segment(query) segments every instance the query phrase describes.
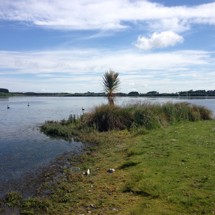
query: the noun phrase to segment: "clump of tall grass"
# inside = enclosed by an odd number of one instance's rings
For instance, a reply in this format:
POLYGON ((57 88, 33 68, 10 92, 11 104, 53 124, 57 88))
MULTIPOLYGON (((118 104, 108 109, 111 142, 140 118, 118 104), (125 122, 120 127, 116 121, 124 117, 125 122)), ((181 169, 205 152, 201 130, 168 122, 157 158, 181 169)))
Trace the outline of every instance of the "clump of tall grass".
POLYGON ((90 112, 78 117, 77 116, 71 115, 68 120, 62 120, 58 122, 52 121, 47 122, 41 126, 41 131, 51 136, 59 137, 60 136, 66 139, 76 138, 90 131, 95 130, 101 132, 113 130, 133 130, 136 132, 144 132, 151 129, 163 127, 185 121, 189 121, 208 120, 212 119, 212 112, 206 108, 187 103, 176 103, 154 104, 143 103, 141 104, 128 105, 123 107, 111 105, 103 105, 96 107, 90 112))
POLYGON ((71 126, 68 124, 64 122, 62 123, 64 124, 62 124, 58 122, 52 121, 48 121, 46 122, 45 123, 45 124, 41 126, 41 131, 48 135, 52 136, 53 137, 64 137, 66 139, 70 139, 70 137, 71 137, 73 133, 71 132, 73 131, 72 126, 71 126))
POLYGON ((142 127, 149 129, 157 128, 184 121, 188 121, 207 120, 212 119, 212 112, 204 107, 199 106, 182 102, 184 103, 176 103, 154 104, 150 104, 146 103, 140 104, 130 105, 123 107, 116 106, 110 105, 104 105, 97 107, 91 112, 84 115, 82 119, 82 126, 93 127, 99 131, 119 130, 135 128, 142 127))
POLYGON ((68 119, 69 120, 66 120, 64 119, 58 122, 59 121, 46 121, 40 128, 42 132, 53 137, 62 137, 67 140, 69 140, 72 138, 70 137, 75 137, 79 135, 77 135, 77 131, 75 128, 79 123, 80 125, 81 117, 74 115, 70 115, 68 119))
POLYGON ((126 108, 121 108, 117 106, 111 105, 101 105, 103 106, 96 107, 92 112, 85 114, 82 121, 84 125, 91 127, 93 127, 99 131, 105 131, 117 129, 115 130, 121 130, 125 129, 130 126, 130 122, 131 114, 126 108))

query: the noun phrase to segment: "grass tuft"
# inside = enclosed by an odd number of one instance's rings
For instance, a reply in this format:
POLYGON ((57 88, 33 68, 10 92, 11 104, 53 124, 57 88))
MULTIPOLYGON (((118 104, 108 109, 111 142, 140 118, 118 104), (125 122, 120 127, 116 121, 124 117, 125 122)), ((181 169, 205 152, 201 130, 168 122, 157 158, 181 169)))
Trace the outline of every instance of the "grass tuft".
POLYGON ((107 105, 103 105, 98 107, 93 111, 83 116, 84 122, 87 126, 96 128, 98 131, 121 130, 127 129, 129 130, 134 127, 136 128, 143 127, 148 130, 162 127, 184 121, 190 121, 207 120, 212 119, 212 112, 204 107, 188 104, 190 103, 167 103, 162 105, 158 104, 149 104, 145 103, 143 104, 139 104, 131 105, 123 107, 107 105))
POLYGON ((212 119, 212 112, 204 107, 198 106, 182 102, 184 103, 176 103, 154 104, 146 104, 148 103, 140 104, 130 105, 123 107, 116 106, 112 105, 102 105, 96 108, 92 111, 83 115, 78 118, 75 116, 70 116, 68 120, 63 120, 59 122, 49 121, 44 124, 41 128, 43 132, 51 136, 59 137, 63 137, 66 139, 70 139, 75 137, 80 136, 80 133, 88 133, 92 130, 96 130, 99 132, 104 132, 114 130, 126 130, 133 131, 137 134, 142 134, 149 130, 163 127, 167 127, 169 125, 173 125, 180 122, 191 121, 208 120, 212 119))

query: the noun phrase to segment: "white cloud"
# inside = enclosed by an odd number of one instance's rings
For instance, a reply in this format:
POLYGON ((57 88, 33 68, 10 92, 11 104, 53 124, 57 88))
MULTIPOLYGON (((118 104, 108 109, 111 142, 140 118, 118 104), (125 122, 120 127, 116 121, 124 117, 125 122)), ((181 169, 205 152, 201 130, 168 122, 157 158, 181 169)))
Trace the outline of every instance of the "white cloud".
POLYGON ((212 53, 199 50, 176 51, 157 53, 144 53, 137 50, 124 50, 112 52, 113 51, 90 49, 84 49, 80 50, 54 50, 50 51, 20 52, 0 51, 0 85, 10 89, 12 91, 40 91, 42 88, 52 92, 59 91, 84 92, 89 91, 102 92, 102 75, 110 68, 120 73, 121 86, 120 90, 124 92, 129 92, 135 87, 140 92, 153 90, 164 91, 164 86, 166 92, 168 87, 170 92, 174 89, 183 90, 186 84, 188 88, 196 89, 200 86, 206 89, 213 87, 215 61, 213 57, 212 53), (133 83, 135 84, 132 86, 128 84, 133 83), (148 86, 146 90, 144 86, 148 86), (197 75, 194 78, 193 74, 197 75))
POLYGON ((164 31, 166 32, 156 33, 156 32, 151 35, 152 36, 148 38, 143 36, 139 36, 135 45, 140 49, 147 50, 159 48, 163 48, 176 45, 178 43, 182 43, 183 41, 183 37, 171 31, 164 31))
POLYGON ((180 32, 189 29, 191 24, 195 23, 204 24, 210 24, 215 25, 215 2, 196 6, 188 7, 184 6, 170 7, 145 0, 138 0, 134 1, 126 0, 71 0, 73 1, 63 0, 15 0, 11 1, 7 0, 0 0, 0 19, 5 20, 11 20, 32 23, 38 26, 61 29, 120 29, 128 27, 130 22, 147 22, 151 28, 160 27, 157 30, 161 31, 172 30, 176 32, 180 32))
POLYGON ((198 65, 208 65, 212 59, 209 52, 201 51, 180 51, 156 53, 145 54, 137 51, 126 50, 111 52, 113 51, 90 49, 83 49, 81 50, 61 50, 26 52, 22 52, 0 51, 0 65, 1 71, 5 70, 4 74, 6 70, 14 71, 19 74, 57 74, 60 76, 64 74, 75 75, 84 75, 87 73, 102 73, 111 67, 112 68, 120 72, 132 72, 148 70, 161 70, 172 69, 176 70, 179 68, 198 65))
POLYGON ((159 29, 161 31, 165 31, 170 29, 171 31, 176 32, 184 32, 190 30, 191 26, 190 27, 191 23, 186 19, 181 19, 177 17, 173 17, 170 19, 166 18, 159 20, 157 20, 149 22, 149 27, 151 31, 157 31, 159 29))

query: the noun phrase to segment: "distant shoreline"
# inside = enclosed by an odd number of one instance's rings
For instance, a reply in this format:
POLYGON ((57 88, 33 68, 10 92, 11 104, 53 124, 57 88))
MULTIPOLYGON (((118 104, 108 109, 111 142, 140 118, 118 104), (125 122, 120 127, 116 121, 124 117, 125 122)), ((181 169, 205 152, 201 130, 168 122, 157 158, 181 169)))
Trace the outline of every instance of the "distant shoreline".
MULTIPOLYGON (((72 93, 74 94, 68 93, 36 93, 32 92, 23 93, 15 92, 11 92, 9 93, 0 93, 0 97, 5 97, 22 96, 26 96, 45 97, 106 97, 106 94, 104 93, 72 93)), ((168 97, 172 98, 189 99, 215 99, 215 94, 207 95, 181 95, 174 93, 164 93, 152 95, 150 94, 146 94, 132 95, 124 93, 118 93, 114 96, 119 97, 133 97, 137 98, 141 97, 152 98, 168 98, 168 97)))

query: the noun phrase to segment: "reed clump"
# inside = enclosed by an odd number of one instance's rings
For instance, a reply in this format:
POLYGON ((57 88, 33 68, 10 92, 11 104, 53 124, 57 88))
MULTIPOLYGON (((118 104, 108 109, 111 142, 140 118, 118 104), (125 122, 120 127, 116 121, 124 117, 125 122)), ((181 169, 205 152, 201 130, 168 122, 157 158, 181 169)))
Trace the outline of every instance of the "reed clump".
POLYGON ((145 103, 141 104, 129 105, 122 107, 110 105, 103 105, 95 108, 92 112, 85 114, 82 118, 82 126, 94 127, 95 129, 99 131, 122 130, 127 129, 129 130, 133 128, 143 127, 147 129, 152 129, 162 127, 184 121, 189 121, 208 120, 212 119, 212 112, 206 108, 199 106, 183 102, 184 103, 175 103, 155 104, 151 104, 145 103))
POLYGON ((127 105, 123 107, 112 105, 103 105, 96 107, 90 112, 86 113, 79 117, 72 115, 67 120, 55 121, 48 121, 41 126, 41 131, 50 136, 58 137, 62 137, 67 140, 74 138, 77 140, 85 138, 87 134, 93 131, 99 132, 103 132, 115 130, 117 131, 122 130, 126 130, 130 131, 141 132, 148 130, 164 127, 178 123, 188 121, 209 120, 213 118, 212 111, 208 110, 207 108, 183 102, 183 103, 150 104, 146 103, 130 105, 127 105))

